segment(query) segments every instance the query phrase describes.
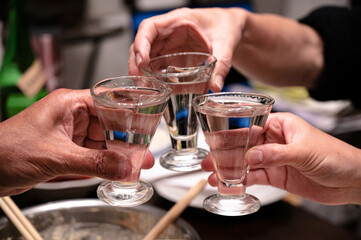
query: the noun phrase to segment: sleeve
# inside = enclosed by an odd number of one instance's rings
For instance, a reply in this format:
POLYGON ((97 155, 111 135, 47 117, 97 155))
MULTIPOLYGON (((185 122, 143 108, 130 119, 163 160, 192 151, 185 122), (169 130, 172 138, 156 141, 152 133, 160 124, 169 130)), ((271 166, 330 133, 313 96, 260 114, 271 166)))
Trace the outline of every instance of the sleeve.
POLYGON ((315 87, 309 90, 311 97, 318 100, 331 100, 346 99, 351 100, 356 107, 361 108, 361 93, 358 89, 358 82, 361 82, 361 8, 356 8, 352 9, 337 7, 322 7, 312 12, 307 16, 299 21, 302 23, 308 25, 318 32, 324 43, 324 69, 319 78, 315 87))

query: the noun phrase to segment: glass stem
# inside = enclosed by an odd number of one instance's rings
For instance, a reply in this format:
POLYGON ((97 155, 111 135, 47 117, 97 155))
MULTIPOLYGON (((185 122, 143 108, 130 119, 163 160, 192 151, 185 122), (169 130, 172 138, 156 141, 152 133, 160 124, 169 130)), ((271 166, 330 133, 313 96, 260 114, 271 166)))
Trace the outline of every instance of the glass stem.
POLYGON ((188 149, 188 151, 193 148, 195 149, 197 146, 197 134, 196 134, 189 136, 186 138, 181 139, 173 136, 170 136, 172 147, 172 149, 177 151, 178 152, 182 152, 180 151, 185 150, 186 153, 188 149))
POLYGON ((139 189, 140 185, 138 181, 136 182, 130 182, 126 183, 117 181, 112 181, 112 184, 113 188, 122 189, 135 190, 139 189))
POLYGON ((227 184, 219 180, 218 181, 218 194, 221 196, 232 196, 237 197, 244 196, 246 191, 246 186, 242 184, 227 184))

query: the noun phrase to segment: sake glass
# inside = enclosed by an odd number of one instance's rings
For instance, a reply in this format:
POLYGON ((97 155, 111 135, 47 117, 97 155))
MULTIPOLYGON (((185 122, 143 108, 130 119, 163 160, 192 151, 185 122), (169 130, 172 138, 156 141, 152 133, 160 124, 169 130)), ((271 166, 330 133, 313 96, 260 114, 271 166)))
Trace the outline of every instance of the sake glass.
MULTIPOLYGON (((160 122, 169 97, 171 93, 171 89, 164 83, 152 77, 138 76, 123 76, 106 79, 95 84, 91 89, 91 94, 93 98, 97 114, 101 125, 104 131, 107 149, 118 152, 124 155, 130 162, 131 168, 123 179, 116 181, 112 181, 106 180, 100 184, 97 190, 98 198, 107 203, 113 205, 125 207, 137 206, 149 200, 153 194, 153 187, 147 182, 139 179, 143 161, 150 144, 153 136, 160 122)), ((125 171, 125 169, 121 169, 118 171, 125 171)))
POLYGON ((192 103, 205 136, 206 143, 209 145, 211 155, 215 168, 218 184, 218 193, 206 198, 203 203, 203 207, 210 212, 221 215, 232 216, 236 216, 249 214, 258 211, 261 205, 260 201, 256 197, 246 193, 246 177, 249 167, 244 160, 244 155, 248 149, 262 142, 263 133, 263 129, 275 99, 265 95, 253 93, 246 93, 228 92, 226 93, 216 93, 203 95, 194 99, 192 103))
POLYGON ((172 149, 162 154, 159 160, 162 167, 173 171, 186 172, 193 171, 201 169, 200 163, 208 154, 207 150, 197 147, 198 127, 198 122, 194 111, 191 104, 192 98, 208 92, 208 86, 216 61, 215 57, 207 53, 191 52, 183 52, 159 56, 151 59, 147 67, 142 69, 146 76, 153 76, 168 84, 172 90, 172 94, 164 113, 164 119, 168 127, 172 149))

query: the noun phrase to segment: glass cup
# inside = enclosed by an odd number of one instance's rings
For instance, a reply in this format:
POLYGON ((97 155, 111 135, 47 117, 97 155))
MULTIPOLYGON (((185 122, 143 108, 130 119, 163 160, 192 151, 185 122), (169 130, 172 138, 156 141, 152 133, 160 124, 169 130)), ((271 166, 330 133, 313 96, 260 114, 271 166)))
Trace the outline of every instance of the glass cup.
POLYGON ((218 193, 206 198, 203 203, 203 207, 210 212, 221 215, 230 216, 237 216, 249 214, 258 211, 261 205, 260 201, 256 197, 246 194, 246 175, 250 168, 244 160, 244 155, 248 149, 262 142, 263 128, 273 105, 274 99, 265 95, 253 93, 245 93, 230 92, 224 93, 205 94, 194 99, 192 103, 205 136, 206 142, 210 146, 210 151, 214 164, 218 182, 218 193))
POLYGON ((100 184, 97 190, 98 198, 109 204, 124 207, 137 206, 149 200, 153 194, 153 189, 151 185, 145 181, 139 180, 141 167, 146 153, 151 142, 153 136, 161 120, 162 115, 166 106, 172 90, 164 83, 152 77, 138 76, 122 76, 103 80, 97 83, 91 88, 91 92, 100 123, 104 131, 107 149, 119 152, 124 155, 129 159, 131 166, 131 171, 125 178, 120 181, 111 181, 107 180, 100 184))
POLYGON ((150 60, 148 66, 142 69, 145 75, 156 77, 166 83, 173 91, 163 115, 169 130, 172 148, 171 150, 163 154, 160 158, 160 163, 162 167, 173 171, 186 172, 193 171, 201 169, 200 163, 208 155, 208 151, 197 146, 198 121, 191 104, 192 99, 197 96, 208 92, 208 84, 212 74, 216 61, 215 57, 206 53, 192 52, 183 52, 156 57, 150 60))

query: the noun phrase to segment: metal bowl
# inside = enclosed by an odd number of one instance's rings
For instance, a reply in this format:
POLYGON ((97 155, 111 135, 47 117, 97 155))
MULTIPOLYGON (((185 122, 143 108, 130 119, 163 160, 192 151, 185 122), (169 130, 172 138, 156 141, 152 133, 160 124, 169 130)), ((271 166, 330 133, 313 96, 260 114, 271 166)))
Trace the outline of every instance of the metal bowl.
MULTIPOLYGON (((85 200, 77 200, 59 201, 40 205, 29 208, 23 210, 23 212, 33 224, 45 240, 51 239, 55 240, 59 239, 64 240, 69 239, 78 240, 125 239, 142 239, 165 213, 165 211, 149 205, 144 205, 132 208, 123 208, 111 206, 97 200, 83 199, 85 200)), ((199 240, 200 238, 196 231, 186 221, 179 219, 167 227, 159 237, 161 239, 184 239, 199 240)), ((0 220, 0 239, 23 239, 17 230, 5 217, 0 220)))

